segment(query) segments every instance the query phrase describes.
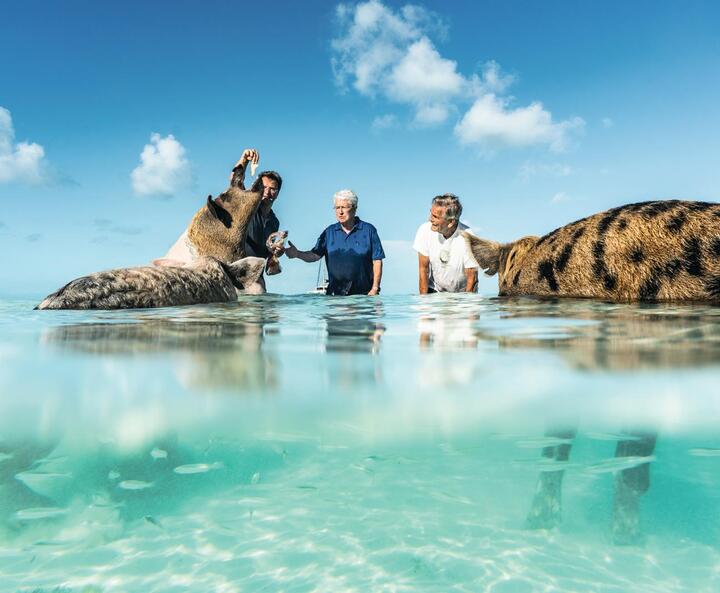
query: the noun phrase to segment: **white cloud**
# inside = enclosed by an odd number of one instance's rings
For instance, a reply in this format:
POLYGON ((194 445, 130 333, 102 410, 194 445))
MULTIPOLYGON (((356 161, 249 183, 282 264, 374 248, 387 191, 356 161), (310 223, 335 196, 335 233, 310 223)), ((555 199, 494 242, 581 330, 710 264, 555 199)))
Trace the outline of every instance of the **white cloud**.
POLYGON ((438 103, 418 106, 415 115, 413 123, 422 127, 428 127, 441 124, 446 120, 449 114, 449 108, 446 104, 438 103))
POLYGON ((395 10, 376 0, 369 0, 355 5, 341 4, 337 7, 338 35, 332 42, 332 66, 336 83, 344 92, 352 88, 362 95, 409 106, 413 112, 413 124, 417 126, 435 126, 443 123, 464 104, 473 103, 455 129, 456 136, 463 144, 480 146, 485 149, 545 145, 558 152, 568 147, 571 133, 582 131, 585 121, 577 117, 557 123, 539 101, 524 107, 510 107, 510 99, 502 96, 516 80, 515 76, 503 73, 498 63, 491 60, 482 65, 481 72, 465 76, 458 70, 458 63, 441 55, 432 40, 433 36, 443 36, 445 29, 438 15, 421 7, 408 5, 395 10))
POLYGON ((345 91, 349 84, 362 95, 373 97, 379 95, 394 102, 411 105, 416 111, 415 122, 422 125, 432 125, 444 121, 449 113, 448 102, 470 90, 470 82, 457 72, 457 63, 442 57, 428 36, 431 32, 442 35, 443 27, 439 16, 421 7, 408 5, 395 12, 377 0, 372 0, 353 6, 341 4, 337 10, 340 35, 332 41, 332 64, 336 84, 345 91))
POLYGON ((40 144, 24 142, 15 143, 15 134, 11 114, 7 109, 0 107, 0 183, 16 182, 36 184, 48 181, 47 165, 44 148, 40 144))
POLYGON ((563 192, 556 192, 550 200, 551 203, 555 203, 555 204, 567 202, 571 200, 571 198, 567 193, 563 192))
POLYGON ((387 91, 390 98, 398 102, 419 103, 430 101, 444 101, 458 95, 463 91, 466 81, 456 70, 457 66, 456 62, 444 59, 434 47, 427 37, 423 37, 408 47, 406 53, 394 66, 389 74, 387 82, 387 91))
POLYGON ((516 81, 516 77, 512 75, 502 73, 500 66, 496 61, 492 60, 487 62, 483 65, 482 80, 483 87, 482 92, 499 94, 503 92, 516 81))
POLYGON ((567 146, 570 134, 584 130, 584 122, 579 116, 560 122, 553 122, 551 113, 546 110, 540 102, 534 102, 526 107, 510 108, 509 101, 492 94, 488 94, 476 100, 470 109, 455 127, 455 133, 461 143, 485 146, 492 149, 500 146, 525 147, 540 144, 548 145, 553 151, 563 151, 567 146))
POLYGON ((370 127, 375 131, 379 131, 391 128, 397 125, 397 117, 392 114, 387 114, 375 117, 370 127))
POLYGON ((137 195, 159 195, 170 196, 189 186, 192 180, 190 163, 185 156, 185 148, 175 138, 172 134, 162 137, 155 132, 151 136, 151 143, 145 146, 140 156, 141 164, 131 172, 132 187, 137 195))

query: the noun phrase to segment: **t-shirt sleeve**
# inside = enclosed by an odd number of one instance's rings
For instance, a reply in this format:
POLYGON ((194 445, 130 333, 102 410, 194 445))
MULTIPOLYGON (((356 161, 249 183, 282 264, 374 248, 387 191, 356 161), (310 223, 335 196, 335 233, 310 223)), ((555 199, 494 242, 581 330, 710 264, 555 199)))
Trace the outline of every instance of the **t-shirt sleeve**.
POLYGON ((373 227, 371 230, 370 237, 371 257, 373 261, 377 260, 381 260, 385 258, 385 254, 378 234, 376 229, 373 227))
POLYGON ((310 251, 321 257, 327 256, 327 246, 326 241, 327 233, 327 229, 325 229, 318 238, 315 245, 310 251))
POLYGON ((418 229, 416 233, 415 239, 413 245, 413 249, 422 255, 427 257, 429 255, 429 251, 427 243, 427 233, 424 232, 424 225, 421 225, 418 229))
MULTIPOLYGON (((479 265, 475 259, 472 253, 469 245, 467 241, 462 237, 461 237, 465 245, 464 266, 465 269, 475 269, 479 268, 479 265)), ((464 230, 470 234, 474 234, 470 228, 464 230)))

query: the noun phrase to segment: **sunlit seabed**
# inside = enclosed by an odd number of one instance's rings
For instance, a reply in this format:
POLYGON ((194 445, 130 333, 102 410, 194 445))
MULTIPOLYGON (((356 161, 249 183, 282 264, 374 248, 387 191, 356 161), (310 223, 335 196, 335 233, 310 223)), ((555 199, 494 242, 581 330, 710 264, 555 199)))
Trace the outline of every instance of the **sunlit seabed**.
POLYGON ((33 301, 0 301, 0 590, 15 592, 64 588, 70 592, 301 591, 686 592, 720 591, 720 310, 708 306, 616 305, 586 301, 501 300, 472 295, 434 295, 430 297, 335 298, 267 295, 231 304, 137 311, 60 312, 32 311, 33 301))

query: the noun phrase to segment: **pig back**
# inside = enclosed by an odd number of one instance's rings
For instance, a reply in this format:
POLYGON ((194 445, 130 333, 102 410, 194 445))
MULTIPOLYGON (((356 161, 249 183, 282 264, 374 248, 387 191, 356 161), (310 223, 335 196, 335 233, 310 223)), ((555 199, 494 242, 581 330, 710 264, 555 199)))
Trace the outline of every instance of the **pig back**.
POLYGON ((720 302, 720 204, 712 203, 671 200, 630 204, 599 213, 563 226, 540 238, 515 268, 510 267, 501 287, 501 294, 600 298, 615 301, 681 301, 720 302))

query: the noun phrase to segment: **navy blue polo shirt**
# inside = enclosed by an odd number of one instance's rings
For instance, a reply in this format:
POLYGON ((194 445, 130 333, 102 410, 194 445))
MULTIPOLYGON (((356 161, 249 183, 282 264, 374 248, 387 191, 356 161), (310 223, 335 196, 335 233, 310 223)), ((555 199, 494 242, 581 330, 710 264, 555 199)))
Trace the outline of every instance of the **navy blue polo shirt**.
POLYGON ((279 231, 279 221, 273 210, 270 210, 268 218, 264 219, 259 208, 249 220, 246 235, 245 252, 245 256, 251 256, 265 258, 271 257, 266 245, 266 241, 272 233, 279 231))
POLYGON ((377 260, 383 260, 385 255, 376 228, 371 224, 363 221, 356 217, 354 226, 350 232, 346 233, 339 222, 327 227, 322 233, 311 251, 321 257, 325 257, 329 279, 327 294, 334 295, 347 295, 366 294, 371 290, 373 280, 372 261, 377 260))

